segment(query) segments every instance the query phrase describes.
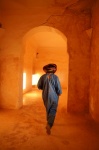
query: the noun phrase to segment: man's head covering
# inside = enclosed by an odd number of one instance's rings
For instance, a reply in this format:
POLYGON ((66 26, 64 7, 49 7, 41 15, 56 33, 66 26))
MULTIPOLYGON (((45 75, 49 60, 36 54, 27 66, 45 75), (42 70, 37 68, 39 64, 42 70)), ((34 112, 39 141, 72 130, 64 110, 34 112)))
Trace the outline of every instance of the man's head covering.
POLYGON ((45 65, 43 68, 44 72, 49 73, 55 73, 57 70, 57 65, 55 64, 47 64, 49 65, 45 65))

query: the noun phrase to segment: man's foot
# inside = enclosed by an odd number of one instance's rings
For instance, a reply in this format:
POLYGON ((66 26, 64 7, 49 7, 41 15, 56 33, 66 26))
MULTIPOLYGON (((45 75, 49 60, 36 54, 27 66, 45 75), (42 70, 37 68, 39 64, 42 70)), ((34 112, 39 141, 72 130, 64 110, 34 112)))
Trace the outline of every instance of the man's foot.
POLYGON ((46 130, 47 134, 49 134, 50 136, 51 132, 51 128, 49 124, 46 125, 46 130))

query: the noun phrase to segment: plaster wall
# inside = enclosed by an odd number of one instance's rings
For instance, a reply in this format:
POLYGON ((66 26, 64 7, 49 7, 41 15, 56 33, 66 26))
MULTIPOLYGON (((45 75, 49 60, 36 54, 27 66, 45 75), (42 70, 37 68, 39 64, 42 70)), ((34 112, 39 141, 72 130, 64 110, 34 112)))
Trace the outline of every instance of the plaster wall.
MULTIPOLYGON (((28 61, 32 59, 25 59, 25 63, 24 60, 24 52, 26 52, 26 49, 31 49, 29 45, 25 43, 26 45, 26 47, 24 47, 23 40, 24 35, 32 28, 39 25, 40 24, 42 24, 42 20, 45 20, 46 18, 45 12, 41 13, 43 14, 38 14, 38 11, 33 10, 33 12, 25 10, 14 10, 10 9, 8 10, 2 11, 2 18, 3 28, 5 31, 4 36, 3 34, 2 41, 0 47, 0 64, 2 64, 0 68, 0 83, 1 81, 0 88, 0 107, 3 108, 14 109, 19 108, 22 106, 23 100, 22 96, 23 92, 22 85, 23 81, 22 79, 23 71, 25 71, 25 66, 23 66, 24 63, 27 67, 28 68, 27 73, 28 77, 27 82, 27 91, 31 90, 32 88, 31 82, 32 68, 31 62, 28 61), (12 66, 16 68, 19 67, 19 69, 12 69, 11 70, 12 66), (3 70, 4 66, 8 68, 8 69, 3 70), (13 60, 17 58, 17 60, 15 61, 13 60), (36 12, 36 16, 34 15, 36 12), (11 67, 9 66, 12 65, 11 67), (9 73, 10 71, 10 75, 9 73), (15 86, 16 84, 16 88, 15 86)), ((27 55, 30 57, 31 53, 29 54, 27 51, 27 55)))
POLYGON ((65 31, 67 36, 68 45, 69 61, 69 69, 68 94, 68 111, 73 113, 78 112, 88 112, 89 110, 89 86, 90 66, 90 39, 85 30, 90 28, 90 15, 88 14, 84 15, 83 13, 81 16, 72 14, 74 15, 72 17, 72 15, 67 18, 71 19, 69 20, 69 27, 67 22, 67 31, 65 31), (71 20, 73 21, 71 22, 70 20, 71 20))
POLYGON ((36 54, 35 50, 36 52, 36 48, 37 47, 33 46, 33 42, 31 47, 31 43, 27 43, 24 48, 24 52, 25 50, 23 57, 23 73, 27 74, 26 75, 26 86, 24 90, 23 88, 23 93, 25 93, 31 90, 32 90, 32 80, 33 68, 35 61, 35 52, 36 54))
MULTIPOLYGON (((32 9, 29 9, 27 4, 27 8, 22 5, 18 2, 17 5, 13 1, 13 7, 9 7, 12 5, 9 5, 8 9, 4 8, 3 10, 2 8, 2 22, 5 29, 5 34, 2 40, 3 40, 1 45, 0 54, 2 60, 2 54, 4 59, 11 56, 11 60, 13 60, 15 55, 16 58, 17 56, 18 65, 19 63, 22 68, 23 64, 24 63, 20 63, 22 61, 24 53, 25 53, 24 49, 22 45, 22 40, 24 36, 29 30, 34 28, 35 27, 43 25, 47 25, 55 28, 59 30, 65 34, 67 38, 67 43, 68 43, 67 47, 69 55, 69 72, 68 93, 68 111, 71 112, 88 112, 89 110, 89 85, 90 63, 90 39, 85 31, 92 27, 91 26, 91 18, 90 11, 82 11, 84 7, 84 4, 82 10, 80 4, 76 7, 69 9, 68 9, 59 3, 56 5, 50 5, 50 7, 37 6, 32 9), (79 7, 80 5, 80 9, 78 9, 79 7)), ((5 87, 4 89, 2 84, 1 86, 2 92, 9 88, 9 86, 6 81, 5 83, 5 87)), ((13 79, 12 83, 13 82, 17 84, 18 82, 18 91, 20 91, 20 84, 18 78, 17 80, 13 79)), ((6 103, 3 100, 2 103, 4 102, 5 107, 8 107, 7 102, 9 105, 9 100, 6 100, 6 103)), ((65 78, 65 75, 63 75, 61 80, 64 88, 65 86, 63 83, 63 78, 65 78)), ((6 80, 6 76, 7 75, 3 76, 4 80, 6 80)), ((16 96, 16 97, 20 97, 19 92, 16 96)), ((31 69, 29 69, 29 74, 31 74, 31 69)), ((22 69, 19 73, 19 74, 22 74, 22 69)), ((14 99, 10 102, 13 104, 14 99)), ((5 70, 5 74, 7 74, 7 70, 5 70)), ((24 48, 27 50, 28 46, 24 48)), ((30 84, 31 80, 27 82, 30 84)), ((2 81, 2 78, 0 78, 0 81, 2 81)), ((4 94, 6 99, 6 94, 4 94)), ((15 66, 16 68, 16 64, 15 62, 15 66)), ((33 66, 29 66, 29 68, 31 67, 33 66)), ((17 71, 16 74, 18 74, 18 73, 17 71)), ((11 92, 12 93, 13 89, 11 92)), ((10 100, 10 95, 9 98, 10 100)))
POLYGON ((99 16, 98 18, 99 10, 99 1, 97 0, 95 5, 93 9, 92 25, 93 28, 92 33, 92 37, 91 52, 91 71, 90 75, 91 73, 90 80, 90 111, 94 119, 98 121, 99 123, 99 16))
POLYGON ((29 31, 24 38, 25 51, 24 54, 24 67, 23 72, 25 72, 27 77, 26 78, 27 82, 26 89, 23 91, 25 92, 30 90, 32 86, 31 78, 33 74, 39 74, 40 77, 44 72, 42 68, 43 68, 43 66, 49 63, 56 63, 58 67, 58 69, 56 73, 60 78, 63 89, 68 87, 68 62, 67 45, 67 40, 65 36, 63 36, 63 34, 57 30, 51 27, 45 26, 39 26, 41 27, 37 27, 29 31), (51 41, 52 39, 52 43, 51 41))
POLYGON ((20 63, 21 65, 21 63, 18 57, 16 56, 9 55, 7 56, 2 56, 0 59, 0 106, 1 108, 16 109, 21 107, 22 105, 22 76, 21 72, 22 70, 20 63))
POLYGON ((38 56, 35 61, 35 73, 39 73, 38 72, 41 74, 44 74, 44 72, 42 68, 43 68, 43 66, 49 63, 53 63, 57 64, 57 72, 55 74, 59 76, 62 88, 68 88, 68 70, 69 60, 68 55, 66 51, 66 47, 62 48, 64 47, 52 47, 54 48, 48 47, 43 47, 38 49, 38 54, 39 52, 38 56))

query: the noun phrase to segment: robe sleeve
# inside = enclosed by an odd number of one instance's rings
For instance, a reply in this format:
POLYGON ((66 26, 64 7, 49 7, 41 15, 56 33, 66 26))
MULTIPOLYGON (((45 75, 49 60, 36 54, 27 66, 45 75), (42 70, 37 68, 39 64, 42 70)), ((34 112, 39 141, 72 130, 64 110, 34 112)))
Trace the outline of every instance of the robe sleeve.
POLYGON ((62 94, 62 90, 60 82, 58 77, 57 76, 56 83, 56 91, 57 95, 61 95, 62 94))
POLYGON ((38 89, 44 90, 43 89, 43 80, 41 76, 40 79, 38 81, 37 85, 38 89))

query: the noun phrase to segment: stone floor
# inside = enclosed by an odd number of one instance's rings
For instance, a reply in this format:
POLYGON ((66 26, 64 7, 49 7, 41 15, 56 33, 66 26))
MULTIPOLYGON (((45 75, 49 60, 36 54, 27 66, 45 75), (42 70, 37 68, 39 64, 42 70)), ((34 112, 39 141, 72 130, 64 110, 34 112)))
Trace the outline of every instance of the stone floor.
MULTIPOLYGON (((65 105, 67 104, 64 104, 64 109, 63 109, 63 105, 60 101, 59 105, 55 122, 51 132, 51 135, 47 135, 45 127, 46 123, 46 120, 45 109, 42 102, 41 96, 41 92, 37 90, 28 93, 23 95, 23 104, 24 104, 22 108, 18 110, 0 110, 0 121, 1 119, 0 126, 0 150, 99 150, 99 126, 91 119, 89 115, 75 115, 67 114, 65 110, 65 105)), ((64 90, 60 100, 65 101, 66 97, 66 91, 64 90)))

